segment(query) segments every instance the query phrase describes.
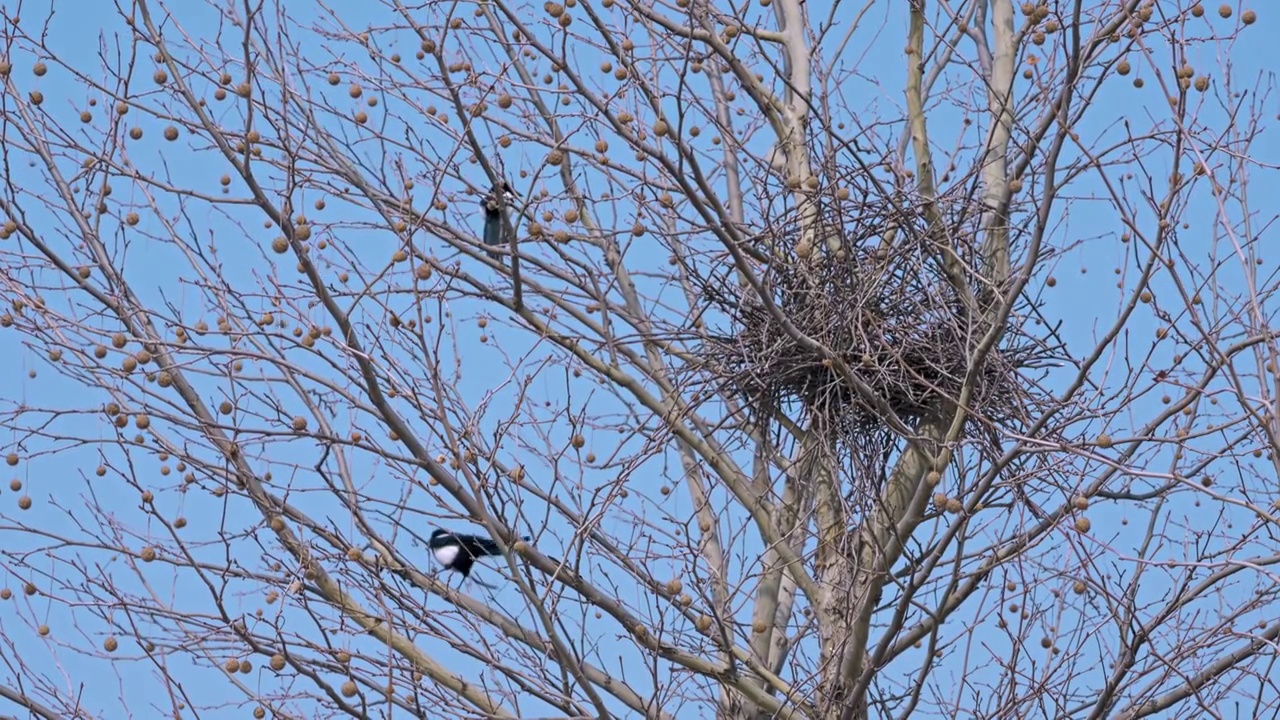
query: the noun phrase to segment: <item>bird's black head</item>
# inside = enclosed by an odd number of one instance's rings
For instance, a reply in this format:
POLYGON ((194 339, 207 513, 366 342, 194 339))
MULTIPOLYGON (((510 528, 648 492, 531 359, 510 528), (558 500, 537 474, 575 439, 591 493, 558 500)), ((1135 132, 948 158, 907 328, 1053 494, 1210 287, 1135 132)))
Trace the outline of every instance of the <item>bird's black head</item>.
POLYGON ((445 530, 438 528, 431 533, 430 539, 434 540, 441 536, 446 534, 445 530))

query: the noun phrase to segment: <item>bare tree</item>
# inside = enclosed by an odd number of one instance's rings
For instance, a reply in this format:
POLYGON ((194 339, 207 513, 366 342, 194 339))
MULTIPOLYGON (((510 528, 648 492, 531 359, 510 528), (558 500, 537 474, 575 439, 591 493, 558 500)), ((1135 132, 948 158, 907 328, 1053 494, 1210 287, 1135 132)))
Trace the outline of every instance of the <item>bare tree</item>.
POLYGON ((88 34, 71 7, 4 9, 2 123, 0 441, 12 478, 0 511, 0 698, 35 717, 207 716, 791 718, 950 717, 1185 717, 1276 713, 1278 512, 1280 351, 1269 305, 1279 283, 1261 251, 1274 231, 1276 147, 1263 145, 1275 108, 1262 19, 1251 9, 1183 0, 759 2, 588 0, 412 4, 135 2, 120 4, 88 34), (465 579, 437 572, 426 539, 436 526, 489 536, 504 550, 465 579))

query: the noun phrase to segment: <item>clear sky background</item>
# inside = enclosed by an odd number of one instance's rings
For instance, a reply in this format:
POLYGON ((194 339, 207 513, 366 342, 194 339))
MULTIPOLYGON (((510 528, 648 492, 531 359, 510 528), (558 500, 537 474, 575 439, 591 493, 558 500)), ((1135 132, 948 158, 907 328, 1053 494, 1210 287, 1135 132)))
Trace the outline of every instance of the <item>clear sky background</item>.
MULTIPOLYGON (((193 489, 179 490, 174 460, 160 461, 153 453, 121 449, 115 430, 94 410, 110 399, 50 365, 47 353, 56 346, 84 351, 118 329, 108 318, 91 317, 88 332, 66 334, 51 328, 40 343, 20 348, 16 332, 0 330, 0 377, 10 378, 0 390, 0 415, 10 422, 19 407, 58 408, 65 413, 48 416, 40 437, 17 432, 0 439, 0 447, 22 448, 23 462, 10 470, 22 489, 0 488, 0 546, 4 561, 0 586, 12 588, 15 598, 0 604, 0 657, 10 665, 0 673, 0 682, 17 683, 16 659, 47 679, 64 697, 76 697, 97 717, 150 717, 173 711, 171 690, 158 680, 162 672, 132 638, 129 615, 101 605, 84 606, 76 602, 79 593, 102 595, 103 589, 92 589, 92 580, 109 578, 123 592, 191 613, 194 619, 183 628, 175 618, 166 633, 218 637, 217 626, 226 624, 212 598, 221 597, 226 613, 263 629, 279 618, 291 634, 318 635, 285 594, 294 570, 269 531, 251 532, 256 511, 235 493, 215 495, 216 484, 202 478, 193 489), (233 563, 261 571, 261 583, 230 582, 226 587, 207 587, 164 562, 143 564, 136 553, 144 547, 169 543, 177 516, 187 523, 181 532, 196 558, 215 564, 233 563), (84 539, 94 535, 135 552, 132 557, 108 549, 65 545, 61 538, 84 539), (120 648, 109 662, 97 650, 108 636, 120 638, 120 648), (147 512, 139 498, 142 490, 152 490, 158 515, 147 512), (19 510, 17 498, 26 495, 34 501, 31 510, 19 510), (28 581, 41 589, 30 598, 20 591, 28 581), (111 467, 102 478, 93 473, 100 463, 111 467), (52 629, 46 637, 37 632, 40 624, 52 629), (281 568, 273 569, 271 558, 280 558, 281 568)), ((388 264, 387 259, 402 245, 396 234, 334 188, 326 193, 311 189, 298 195, 326 237, 333 238, 333 252, 316 255, 328 282, 341 287, 340 272, 351 272, 350 288, 367 284, 386 291, 385 299, 358 307, 353 317, 371 340, 390 333, 386 312, 393 311, 406 318, 431 315, 440 359, 451 385, 440 389, 413 385, 423 373, 412 356, 393 349, 386 365, 403 369, 402 387, 421 394, 451 392, 458 407, 472 408, 479 419, 473 437, 497 440, 493 462, 481 462, 482 474, 493 481, 518 464, 533 476, 546 476, 547 491, 567 504, 588 511, 594 494, 614 488, 616 478, 626 475, 631 494, 610 504, 600 515, 605 530, 648 557, 651 576, 662 579, 683 574, 688 564, 680 548, 695 525, 693 508, 681 485, 684 473, 673 450, 652 453, 641 467, 627 466, 624 460, 642 454, 649 440, 635 432, 639 424, 605 386, 573 375, 573 365, 546 369, 557 354, 476 299, 455 297, 446 305, 418 301, 410 263, 388 264), (577 414, 613 419, 617 426, 585 429, 585 447, 576 449, 571 441, 577 414), (563 410, 559 414, 535 409, 545 403, 563 410), (323 212, 312 208, 323 196, 329 207, 323 212), (659 489, 676 486, 668 496, 659 489)), ((1280 143, 1274 138, 1280 103, 1274 93, 1274 33, 1280 27, 1269 8, 1259 8, 1259 21, 1230 43, 1198 42, 1188 48, 1189 60, 1215 80, 1211 92, 1192 95, 1200 125, 1217 128, 1253 159, 1248 200, 1256 213, 1247 226, 1235 206, 1217 206, 1209 192, 1193 192, 1177 235, 1187 268, 1195 267, 1206 281, 1203 293, 1220 298, 1225 305, 1206 308, 1211 316, 1223 317, 1229 303, 1241 300, 1250 281, 1265 289, 1275 284, 1275 258, 1266 253, 1280 199, 1275 168, 1280 167, 1280 143), (1258 244, 1238 250, 1220 226, 1225 221, 1237 233, 1257 238, 1258 244), (1243 108, 1234 123, 1224 107, 1243 108), (1244 117, 1257 117, 1257 125, 1243 125, 1244 117), (1234 86, 1223 82, 1228 67, 1234 86)), ((298 83, 334 110, 322 118, 350 143, 344 151, 373 177, 381 174, 387 185, 403 187, 402 177, 415 179, 414 204, 424 208, 440 193, 461 193, 465 183, 413 165, 418 157, 456 158, 457 173, 476 188, 488 184, 481 171, 450 150, 451 138, 437 123, 422 121, 424 106, 442 104, 426 87, 419 93, 380 93, 369 78, 390 77, 411 86, 414 72, 430 73, 409 59, 418 41, 405 32, 405 75, 358 53, 355 45, 322 36, 372 29, 386 54, 396 33, 381 31, 393 18, 385 7, 369 8, 343 3, 333 15, 317 4, 300 2, 288 4, 289 38, 297 47, 279 46, 274 50, 294 64, 298 83), (368 96, 351 98, 346 88, 362 72, 368 96), (395 145, 371 140, 375 130, 413 150, 397 153, 395 145), (372 116, 368 127, 356 127, 348 119, 359 110, 372 116), (332 89, 322 82, 329 71, 342 73, 342 83, 332 89), (369 96, 383 98, 376 108, 366 104, 369 96)), ((133 288, 151 307, 164 307, 187 322, 230 314, 248 317, 270 311, 303 323, 312 309, 298 302, 272 307, 272 288, 291 298, 300 280, 292 267, 292 255, 276 256, 268 246, 279 228, 262 228, 262 216, 246 203, 238 207, 185 199, 186 216, 176 215, 177 199, 158 195, 154 198, 161 213, 145 210, 151 200, 140 187, 117 178, 111 202, 144 209, 136 231, 123 232, 118 221, 102 225, 133 288), (218 268, 222 279, 245 293, 245 305, 230 312, 211 306, 209 294, 195 284, 190 259, 177 244, 147 239, 171 233, 194 239, 189 246, 216 247, 216 255, 197 260, 195 264, 218 268), (177 222, 167 229, 158 217, 177 222)), ((1107 191, 1091 175, 1076 179, 1052 222, 1048 241, 1058 250, 1033 281, 1029 293, 1040 298, 1045 319, 1074 357, 1091 348, 1130 300, 1143 252, 1139 242, 1126 241, 1107 191)), ((14 65, 9 86, 24 95, 35 89, 45 94, 43 109, 51 121, 70 138, 101 138, 113 103, 105 93, 87 90, 76 69, 99 81, 103 64, 122 67, 138 62, 136 94, 151 108, 164 108, 164 101, 147 94, 153 65, 147 50, 131 58, 126 30, 120 18, 85 0, 58 3, 51 14, 48 3, 25 3, 20 9, 25 34, 45 39, 46 50, 36 53, 29 41, 12 42, 4 53, 14 65), (37 78, 30 71, 39 54, 51 65, 47 75, 37 78), (78 115, 89 110, 92 121, 82 125, 78 115), (91 96, 99 100, 95 108, 85 104, 91 96)), ((429 567, 428 553, 409 536, 425 537, 437 525, 466 530, 459 507, 434 486, 387 440, 387 430, 368 424, 369 413, 336 404, 321 407, 338 435, 360 432, 393 453, 388 459, 371 452, 348 452, 349 474, 362 480, 363 505, 383 530, 394 535, 401 553, 429 567)), ((324 454, 317 442, 276 437, 290 417, 308 412, 293 391, 280 383, 277 408, 259 398, 246 406, 236 400, 235 424, 244 426, 244 445, 259 472, 271 472, 277 487, 288 488, 290 501, 345 535, 356 536, 357 527, 312 468, 324 454)), ((900 119, 903 113, 901 47, 906 17, 894 3, 870 3, 859 30, 850 39, 848 57, 856 66, 856 79, 836 93, 844 106, 833 108, 834 117, 900 119)), ((1097 531, 1082 539, 1063 529, 1061 543, 1042 545, 1024 565, 1009 568, 1009 579, 1019 584, 1037 582, 1046 606, 1051 588, 1068 588, 1076 578, 1088 575, 1095 581, 1128 573, 1126 566, 1084 568, 1091 542, 1107 547, 1114 556, 1130 557, 1148 518, 1131 514, 1133 506, 1098 502, 1089 512, 1097 531), (1043 567, 1060 567, 1063 573, 1052 582, 1043 582, 1043 567)), ((247 187, 235 176, 225 186, 219 179, 229 171, 226 162, 203 138, 185 133, 175 143, 163 139, 164 119, 135 112, 117 130, 123 143, 129 127, 143 127, 144 139, 126 142, 121 156, 156 179, 218 197, 247 198, 247 187)), ((1134 52, 1129 79, 1104 85, 1076 130, 1085 148, 1103 148, 1122 141, 1132 129, 1169 124, 1169 109, 1150 64, 1168 66, 1169 47, 1150 47, 1147 59, 1134 52), (1145 80, 1144 88, 1133 87, 1136 77, 1145 80)), ((188 706, 213 708, 198 713, 202 718, 245 717, 254 705, 246 696, 288 691, 290 683, 307 681, 280 677, 265 667, 267 656, 252 656, 253 671, 233 676, 244 688, 232 691, 220 668, 228 657, 250 655, 214 639, 207 653, 162 652, 168 671, 183 680, 188 706)), ((1129 324, 1106 373, 1094 373, 1098 398, 1125 384, 1131 367, 1180 365, 1187 372, 1196 370, 1196 354, 1156 333, 1169 323, 1159 313, 1171 313, 1176 325, 1187 322, 1174 300, 1182 290, 1165 275, 1157 275, 1150 288, 1156 300, 1140 310, 1129 324)), ((605 669, 636 684, 638 691, 661 697, 665 688, 648 682, 646 661, 612 624, 595 622, 590 608, 566 601, 558 607, 569 625, 588 628, 582 644, 594 646, 595 656, 611 660, 605 669)), ((1169 536, 1193 544, 1200 539, 1229 536, 1228 524, 1250 525, 1253 513, 1199 493, 1174 496, 1161 517, 1169 536)), ((481 666, 461 649, 497 642, 492 632, 460 633, 455 647, 441 640, 435 623, 464 615, 437 597, 425 597, 426 614, 391 611, 408 624, 406 631, 427 651, 462 672, 479 672, 481 666)), ((32 250, 13 237, 2 250, 9 275, 0 289, 0 298, 9 304, 17 286, 40 286, 43 297, 57 311, 83 318, 83 302, 67 281, 39 261, 21 262, 32 250)), ((199 47, 210 57, 243 58, 236 44, 237 31, 208 6, 177 2, 169 9, 177 13, 164 27, 194 55, 199 47)), ((519 533, 530 535, 541 550, 557 558, 572 550, 573 531, 549 505, 527 494, 513 493, 507 507, 497 508, 519 533)), ((644 617, 671 619, 671 611, 600 555, 589 555, 581 570, 618 583, 618 596, 644 617)), ((1130 406, 1129 416, 1071 429, 1083 438, 1105 433, 1125 439, 1164 408, 1166 390, 1153 385, 1148 396, 1130 406)), ((600 204, 601 219, 626 228, 638 213, 629 205, 621 176, 604 177, 585 170, 581 180, 600 204)), ((495 154, 522 195, 529 197, 546 184, 544 159, 528 153, 526 144, 517 143, 505 151, 495 146, 495 154)), ((6 172, 12 184, 38 195, 50 186, 48 177, 10 127, 6 132, 6 172)), ((498 586, 493 592, 471 584, 466 590, 532 627, 539 624, 522 596, 494 570, 482 569, 478 575, 498 586)), ((41 209, 27 197, 25 223, 37 228, 43 238, 74 255, 77 231, 66 218, 41 209)), ((1156 193, 1170 172, 1169 149, 1152 142, 1150 155, 1128 162, 1127 185, 1139 188, 1149 182, 1156 193)), ((758 536, 745 530, 742 512, 725 512, 722 529, 731 555, 752 564, 762 551, 758 536)), ((958 104, 941 107, 929 119, 937 148, 958 146, 966 132, 958 104)), ((204 364, 200 390, 212 407, 232 394, 234 385, 217 374, 229 359, 227 355, 204 364)), ((981 675, 961 653, 946 656, 930 681, 941 684, 981 675)), ((1172 443, 1138 458, 1154 475, 1149 481, 1138 478, 1134 486, 1157 483, 1175 461, 1172 443)), ((1063 604, 1038 619, 1065 629, 1081 623, 1097 606, 1081 608, 1063 604)), ((458 228, 479 234, 478 204, 455 202, 446 214, 458 228)), ((665 266, 666 252, 653 249, 650 261, 643 237, 628 247, 635 268, 656 271, 665 266)), ((433 452, 446 445, 429 417, 414 415, 404 398, 398 401, 433 452)), ((664 707, 678 717, 711 717, 711 705, 663 697, 664 707)), ((972 73, 958 70, 940 79, 936 92, 947 86, 958 97, 980 98, 980 91, 964 84, 972 73)), ((565 130, 575 144, 588 144, 593 120, 566 113, 565 130)), ((1152 572, 1137 603, 1158 600, 1169 592, 1168 575, 1152 572)), ((435 6, 420 11, 432 23, 441 23, 446 12, 469 18, 473 5, 435 6)), ((1276 583, 1265 570, 1230 588, 1246 595, 1276 583)), ((264 380, 258 387, 275 387, 270 363, 246 360, 248 377, 264 380)), ((1027 518, 1013 514, 987 520, 987 534, 1002 535, 1027 518)), ((332 376, 329 359, 288 352, 301 367, 332 376)), ((991 623, 996 594, 958 622, 991 623)), ((378 656, 376 643, 342 632, 334 634, 352 649, 378 656)), ((441 262, 453 262, 443 243, 421 234, 414 243, 426 252, 440 252, 441 262)), ((1006 652, 1007 636, 984 633, 979 643, 994 656, 1006 652)), ((604 60, 597 51, 583 47, 573 52, 584 73, 604 60)), ((209 110, 231 126, 238 113, 231 101, 209 104, 209 110)), ((1256 466, 1234 465, 1239 477, 1267 476, 1270 465, 1262 458, 1256 466)), ((1076 698, 1086 700, 1104 678, 1085 672, 1076 698)), ((1052 371, 1046 383, 1061 388, 1073 377, 1071 366, 1052 371)), ((866 137, 884 139, 902 131, 899 123, 868 129, 866 137)), ((1219 31, 1238 21, 1241 6, 1225 21, 1212 13, 1203 21, 1219 31)), ((1157 554, 1158 559, 1178 558, 1186 546, 1170 544, 1157 554)), ((1036 103, 1032 81, 1020 81, 1018 95, 1036 103)), ((212 457, 212 449, 193 442, 184 450, 200 457, 212 457)), ((919 658, 901 658, 904 683, 919 658)), ((550 711, 531 699, 522 710, 531 715, 550 711)), ((945 518, 934 527, 921 527, 920 537, 929 537, 946 526, 945 518)), ((46 416, 26 414, 20 424, 37 427, 46 416)), ((1274 312, 1265 302, 1257 310, 1264 326, 1274 312)), ((480 276, 487 272, 473 259, 459 260, 480 276)), ((809 2, 809 13, 826 17, 823 3, 809 2)), ((469 57, 480 75, 498 70, 481 66, 482 59, 469 57)), ((655 291, 662 282, 643 275, 639 281, 655 291)), ((1043 502, 1062 501, 1057 489, 1048 489, 1043 502)), ((800 656, 817 653, 811 642, 795 651, 800 656)), ((80 170, 70 161, 59 168, 69 176, 80 170)), ((1250 550, 1267 547, 1268 539, 1257 536, 1250 550)), ((1260 499, 1276 489, 1259 486, 1253 490, 1260 499)), ((1221 438, 1203 438, 1205 448, 1220 446, 1221 438)), ((1152 212, 1138 210, 1137 216, 1152 224, 1152 212)), ((1233 465, 1225 462, 1212 473, 1230 472, 1233 465)), ((737 120, 747 126, 759 123, 748 115, 737 120)), ((279 329, 277 344, 288 341, 286 329, 279 329)), ((22 714, 0 702, 0 713, 22 714)), ((688 92, 706 91, 691 79, 688 92)), ((672 312, 679 312, 680 298, 672 296, 672 312)), ((174 428, 172 437, 193 437, 174 428)), ((271 185, 280 179, 264 169, 271 185)), ((689 580, 690 592, 698 593, 696 581, 689 580)), ((8 20, 19 10, 5 7, 8 20)), ((386 716, 380 706, 370 716, 386 716)), ((341 678, 329 668, 328 678, 341 678)))

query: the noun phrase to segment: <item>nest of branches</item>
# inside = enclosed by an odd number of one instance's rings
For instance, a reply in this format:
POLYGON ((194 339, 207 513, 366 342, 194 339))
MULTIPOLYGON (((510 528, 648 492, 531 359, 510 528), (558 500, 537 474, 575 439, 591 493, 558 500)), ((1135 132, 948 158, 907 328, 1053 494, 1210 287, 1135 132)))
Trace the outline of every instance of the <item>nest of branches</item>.
MULTIPOLYGON (((728 319, 726 331, 712 338, 705 348, 721 379, 756 413, 771 419, 781 412, 795 418, 797 410, 833 429, 841 439, 860 441, 863 452, 881 452, 888 441, 886 410, 911 427, 923 417, 959 401, 985 327, 969 316, 959 290, 943 273, 936 252, 919 233, 908 230, 886 232, 887 227, 912 228, 909 218, 893 217, 892 207, 864 208, 861 217, 824 216, 809 253, 795 253, 798 228, 785 226, 761 238, 756 257, 773 258, 760 265, 764 294, 742 286, 736 273, 720 273, 703 285, 704 297, 728 319)), ((976 368, 965 404, 974 419, 966 430, 979 438, 979 422, 999 423, 1021 413, 1028 394, 1018 369, 1037 355, 1014 326, 976 368)), ((966 266, 978 267, 971 249, 960 249, 966 266)))

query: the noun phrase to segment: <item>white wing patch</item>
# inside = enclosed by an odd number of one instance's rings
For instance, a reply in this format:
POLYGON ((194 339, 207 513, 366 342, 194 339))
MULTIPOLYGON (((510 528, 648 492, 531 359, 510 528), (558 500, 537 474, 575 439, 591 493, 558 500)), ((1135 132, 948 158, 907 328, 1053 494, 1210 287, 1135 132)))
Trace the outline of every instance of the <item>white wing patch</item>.
POLYGON ((435 557, 442 565, 448 566, 452 564, 458 556, 460 549, 459 545, 449 545, 432 550, 435 557))

